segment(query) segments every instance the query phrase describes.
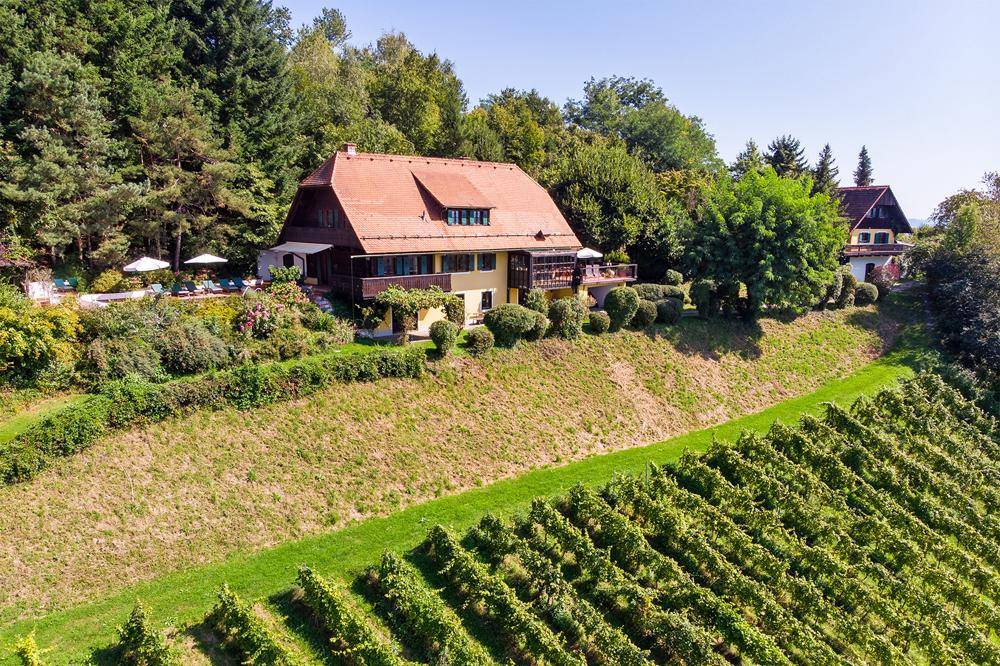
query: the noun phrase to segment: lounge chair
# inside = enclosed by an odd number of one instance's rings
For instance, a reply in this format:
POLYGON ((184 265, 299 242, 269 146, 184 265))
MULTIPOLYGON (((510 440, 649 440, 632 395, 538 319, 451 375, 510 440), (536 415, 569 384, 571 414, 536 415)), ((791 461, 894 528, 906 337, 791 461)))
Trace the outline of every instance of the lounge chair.
POLYGON ((170 287, 170 293, 175 296, 181 297, 189 295, 189 293, 185 287, 179 284, 175 283, 170 287))
POLYGON ((198 293, 201 289, 191 281, 184 281, 183 284, 189 293, 193 295, 198 293))
POLYGON ((227 291, 234 291, 238 289, 232 281, 233 280, 225 279, 220 279, 219 283, 222 288, 227 291))
POLYGON ((59 278, 55 278, 54 281, 55 286, 58 290, 65 291, 69 291, 74 289, 73 285, 67 280, 59 278))
POLYGON ((242 291, 242 290, 249 289, 250 285, 245 284, 242 278, 236 277, 232 281, 236 288, 242 291))
POLYGON ((153 283, 149 288, 153 296, 164 296, 167 292, 160 283, 153 283))
POLYGON ((211 293, 222 293, 223 289, 219 285, 215 284, 212 280, 203 280, 200 285, 207 291, 211 293))

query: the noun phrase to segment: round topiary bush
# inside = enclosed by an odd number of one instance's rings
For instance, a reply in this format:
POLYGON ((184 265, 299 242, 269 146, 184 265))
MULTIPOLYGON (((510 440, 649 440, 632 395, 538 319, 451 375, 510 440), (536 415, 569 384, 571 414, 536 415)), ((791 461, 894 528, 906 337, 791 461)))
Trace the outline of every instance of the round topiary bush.
POLYGON ((520 305, 509 303, 498 306, 490 310, 484 317, 484 323, 493 334, 497 344, 503 346, 512 346, 523 337, 537 325, 536 312, 520 305))
POLYGON ((524 335, 524 339, 531 341, 536 341, 542 339, 546 334, 550 327, 550 320, 542 313, 532 311, 534 315, 535 321, 533 327, 524 335))
POLYGON ((549 307, 549 301, 544 290, 537 288, 533 288, 525 294, 524 306, 530 309, 543 314, 547 314, 549 307))
POLYGON ((858 285, 855 289, 855 304, 859 306, 864 306, 873 304, 878 300, 879 294, 878 288, 873 284, 865 282, 858 285))
POLYGON ((454 346, 456 342, 459 331, 458 326, 451 321, 447 320, 440 320, 431 324, 429 332, 430 337, 438 352, 442 356, 446 356, 454 346))
POLYGON ((615 331, 619 330, 631 321, 639 307, 640 298, 635 289, 628 287, 616 287, 605 296, 604 307, 610 318, 610 330, 615 331))
POLYGON ((668 269, 665 274, 663 280, 663 285, 680 286, 683 282, 683 276, 678 270, 668 269))
POLYGON ((591 332, 598 335, 608 332, 610 325, 610 317, 606 312, 602 311, 590 312, 589 321, 591 332))
POLYGON ((650 325, 656 320, 657 314, 657 307, 655 303, 645 299, 641 299, 631 322, 632 326, 640 329, 645 328, 650 325))
POLYGON ((570 297, 556 300, 550 305, 548 317, 551 322, 554 333, 566 339, 572 339, 581 335, 583 323, 587 315, 587 309, 579 299, 570 297))
POLYGON ((683 310, 683 303, 677 299, 671 298, 667 298, 656 301, 656 322, 664 324, 675 324, 681 317, 683 310))
POLYGON ((836 301, 836 306, 840 309, 853 306, 855 297, 855 290, 858 283, 856 278, 850 271, 850 266, 844 266, 840 269, 843 276, 842 289, 836 301))
POLYGON ((494 336, 489 329, 482 327, 478 327, 471 330, 467 337, 467 349, 472 355, 477 356, 484 354, 493 348, 494 344, 494 336))

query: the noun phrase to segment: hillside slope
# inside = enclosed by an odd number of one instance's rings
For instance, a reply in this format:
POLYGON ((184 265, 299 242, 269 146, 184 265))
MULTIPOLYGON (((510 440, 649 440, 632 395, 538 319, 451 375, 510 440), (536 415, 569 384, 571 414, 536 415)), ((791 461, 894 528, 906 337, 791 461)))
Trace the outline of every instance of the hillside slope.
POLYGON ((438 363, 425 379, 336 386, 308 399, 247 412, 200 413, 134 432, 110 436, 79 456, 61 462, 28 485, 0 489, 0 617, 4 622, 65 606, 170 571, 317 532, 537 467, 646 443, 757 411, 788 397, 806 393, 865 364, 880 353, 897 328, 897 318, 871 309, 811 314, 790 322, 763 320, 758 329, 735 323, 690 320, 654 335, 631 332, 566 342, 552 341, 496 353, 486 360, 458 359, 438 363))

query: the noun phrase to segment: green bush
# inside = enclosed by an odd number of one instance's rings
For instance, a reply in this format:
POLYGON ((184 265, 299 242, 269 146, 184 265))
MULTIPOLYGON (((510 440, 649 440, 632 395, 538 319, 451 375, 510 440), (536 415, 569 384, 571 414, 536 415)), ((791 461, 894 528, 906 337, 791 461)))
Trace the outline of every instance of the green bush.
POLYGON ((840 294, 836 301, 836 306, 841 309, 853 306, 855 297, 855 290, 858 284, 857 280, 850 271, 850 266, 846 265, 838 269, 842 272, 843 278, 843 285, 840 294))
POLYGON ((677 299, 671 298, 667 298, 656 301, 656 322, 664 324, 675 324, 680 320, 683 310, 683 303, 677 299))
POLYGON ((22 666, 44 666, 44 662, 41 657, 41 653, 34 638, 34 633, 32 632, 18 639, 13 646, 15 655, 18 657, 22 666))
POLYGON ((675 298, 684 301, 685 295, 683 289, 678 286, 647 283, 633 286, 640 299, 650 300, 654 302, 666 298, 675 298))
POLYGON ((182 315, 177 299, 139 299, 113 303, 103 308, 88 309, 80 311, 81 339, 88 342, 96 339, 127 338, 138 337, 150 342, 155 338, 158 331, 182 315))
POLYGON ((656 304, 654 302, 644 299, 640 299, 638 307, 635 314, 630 322, 633 327, 643 329, 655 322, 658 312, 656 304))
POLYGON ((209 615, 208 621, 221 635, 225 644, 241 653, 247 659, 242 663, 266 664, 270 666, 291 666, 297 662, 293 655, 281 644, 268 627, 254 611, 251 605, 243 602, 225 583, 218 594, 218 602, 209 615))
POLYGON ((355 327, 349 320, 318 310, 303 317, 303 325, 312 331, 328 333, 332 344, 342 345, 353 342, 355 335, 355 327))
POLYGON ((197 318, 189 317, 178 321, 163 329, 155 344, 162 366, 168 371, 175 374, 192 374, 223 367, 229 362, 229 352, 225 342, 211 332, 205 322, 197 318))
POLYGON ((494 346, 494 336, 490 330, 484 327, 478 327, 471 330, 467 336, 467 347, 470 353, 475 356, 480 356, 490 351, 494 346))
POLYGON ((104 382, 131 376, 137 376, 144 379, 161 380, 164 376, 159 353, 151 344, 141 337, 125 337, 127 338, 95 339, 86 346, 78 367, 84 379, 92 385, 99 385, 104 382))
POLYGON ((459 331, 458 326, 452 322, 446 319, 437 321, 431 324, 430 329, 430 337, 438 352, 442 356, 446 356, 455 345, 459 331))
POLYGON ((550 327, 550 321, 545 315, 539 312, 531 311, 534 318, 534 323, 531 329, 524 335, 524 339, 531 341, 536 341, 542 339, 547 333, 550 327))
POLYGON ((125 624, 118 627, 118 643, 115 650, 119 663, 132 664, 139 666, 166 666, 179 663, 178 656, 170 649, 161 633, 150 626, 147 611, 141 603, 137 603, 125 624))
POLYGON ((830 306, 835 307, 841 295, 844 284, 844 271, 840 269, 834 271, 831 280, 825 287, 818 303, 815 309, 822 310, 830 306))
POLYGON ((271 278, 272 284, 289 283, 294 283, 300 280, 302 276, 300 267, 294 265, 290 267, 285 267, 269 266, 269 271, 271 278))
POLYGON ((501 346, 511 346, 526 335, 537 325, 537 321, 532 310, 516 304, 508 303, 493 308, 485 315, 484 322, 487 327, 493 333, 496 343, 501 346))
POLYGON ((668 269, 665 274, 663 280, 663 285, 680 286, 683 282, 683 275, 679 271, 672 269, 668 269))
POLYGON ((42 310, 32 307, 16 309, 0 306, 0 378, 9 381, 33 380, 54 365, 59 357, 61 344, 56 335, 56 327, 50 319, 45 316, 42 310))
POLYGON ((446 319, 460 328, 464 326, 466 319, 465 301, 464 298, 453 294, 449 294, 443 298, 442 307, 444 311, 446 319))
POLYGON ((280 326, 272 335, 267 342, 274 347, 279 359, 286 360, 304 357, 310 350, 308 337, 305 330, 299 324, 280 326))
POLYGON ((593 333, 598 335, 606 333, 609 331, 611 322, 610 317, 605 311, 595 311, 590 313, 589 318, 589 322, 590 328, 593 333))
POLYGON ((115 293, 123 290, 124 281, 124 277, 120 271, 112 269, 108 269, 99 274, 92 282, 90 286, 90 290, 95 293, 115 293))
POLYGON ((605 296, 604 307, 610 318, 610 330, 617 331, 632 321, 639 307, 640 298, 634 288, 627 287, 615 287, 605 296))
POLYGON ((525 294, 524 306, 530 309, 543 314, 547 314, 549 307, 549 300, 546 295, 545 291, 539 288, 533 288, 525 294))
POLYGON ((549 306, 548 318, 551 322, 552 328, 556 335, 566 339, 572 339, 578 337, 582 332, 582 327, 588 313, 587 309, 577 297, 569 297, 556 300, 549 306))
POLYGON ((860 283, 855 289, 855 304, 859 306, 866 306, 875 303, 879 297, 879 291, 875 284, 867 283, 860 283))
POLYGON ((720 301, 716 284, 713 280, 703 279, 692 282, 689 292, 690 298, 702 317, 709 317, 718 315, 721 309, 720 301))

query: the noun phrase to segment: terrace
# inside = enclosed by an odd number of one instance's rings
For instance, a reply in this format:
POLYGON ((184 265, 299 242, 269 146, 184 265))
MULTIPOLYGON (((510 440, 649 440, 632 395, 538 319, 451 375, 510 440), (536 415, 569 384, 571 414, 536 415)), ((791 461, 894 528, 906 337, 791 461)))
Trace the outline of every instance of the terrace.
POLYGON ((569 288, 580 284, 593 285, 625 281, 635 281, 637 277, 637 264, 604 264, 588 263, 578 259, 576 251, 539 251, 511 253, 508 270, 508 286, 512 288, 527 289, 538 288, 546 290, 569 288))

